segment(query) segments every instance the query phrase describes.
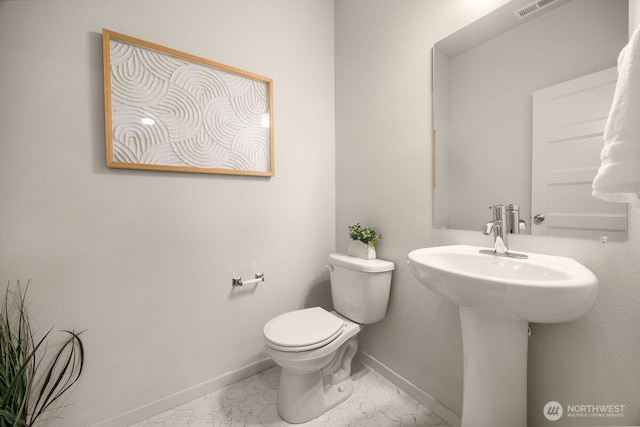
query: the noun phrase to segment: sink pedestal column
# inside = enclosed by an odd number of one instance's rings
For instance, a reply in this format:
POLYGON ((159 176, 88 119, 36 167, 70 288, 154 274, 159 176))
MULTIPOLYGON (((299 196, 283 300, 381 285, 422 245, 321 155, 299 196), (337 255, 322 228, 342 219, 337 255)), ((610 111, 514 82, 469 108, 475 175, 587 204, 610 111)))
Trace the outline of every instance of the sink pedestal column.
POLYGON ((460 307, 463 342, 464 362, 464 388, 461 427, 527 427, 527 369, 528 323, 523 321, 494 317, 480 313, 468 307, 460 307))

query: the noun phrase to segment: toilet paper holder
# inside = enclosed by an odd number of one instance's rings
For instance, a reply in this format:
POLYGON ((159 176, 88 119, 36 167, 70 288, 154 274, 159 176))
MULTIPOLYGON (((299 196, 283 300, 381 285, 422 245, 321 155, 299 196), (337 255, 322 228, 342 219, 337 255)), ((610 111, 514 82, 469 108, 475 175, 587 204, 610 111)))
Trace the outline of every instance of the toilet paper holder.
POLYGON ((232 278, 232 286, 240 286, 253 284, 264 281, 264 273, 256 273, 254 279, 244 280, 240 277, 236 277, 232 278))

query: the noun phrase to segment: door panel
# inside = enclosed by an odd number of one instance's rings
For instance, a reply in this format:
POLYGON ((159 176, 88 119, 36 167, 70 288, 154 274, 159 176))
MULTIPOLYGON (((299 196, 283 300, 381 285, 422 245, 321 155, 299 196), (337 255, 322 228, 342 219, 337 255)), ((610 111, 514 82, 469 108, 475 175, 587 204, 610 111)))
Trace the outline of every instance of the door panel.
POLYGON ((606 236, 613 241, 626 240, 627 212, 626 204, 606 202, 591 196, 591 186, 600 164, 600 152, 603 146, 603 135, 617 80, 617 71, 614 67, 533 92, 532 187, 532 215, 544 214, 545 220, 538 224, 532 222, 531 229, 533 235, 548 235, 583 238, 596 238, 606 236))

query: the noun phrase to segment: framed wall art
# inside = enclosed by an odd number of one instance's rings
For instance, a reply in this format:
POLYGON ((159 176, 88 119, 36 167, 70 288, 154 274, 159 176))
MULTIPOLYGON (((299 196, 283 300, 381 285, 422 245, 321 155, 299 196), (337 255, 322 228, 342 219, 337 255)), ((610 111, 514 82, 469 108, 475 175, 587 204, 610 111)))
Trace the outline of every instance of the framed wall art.
POLYGON ((107 166, 113 168, 138 169, 260 176, 274 176, 273 107, 273 84, 272 79, 104 29, 103 36, 106 146, 107 166))

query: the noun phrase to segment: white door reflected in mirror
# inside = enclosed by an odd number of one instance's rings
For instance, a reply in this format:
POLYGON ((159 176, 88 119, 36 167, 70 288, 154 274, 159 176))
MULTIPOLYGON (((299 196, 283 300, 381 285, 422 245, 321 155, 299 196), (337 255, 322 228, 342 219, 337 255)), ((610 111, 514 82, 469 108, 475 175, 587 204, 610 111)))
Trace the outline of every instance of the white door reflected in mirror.
POLYGON ((604 130, 610 107, 612 103, 617 79, 617 68, 613 67, 533 92, 532 167, 532 212, 546 212, 545 223, 533 221, 532 234, 579 238, 598 239, 605 233, 610 241, 626 241, 627 215, 627 205, 604 201, 592 196, 592 184, 600 165, 600 154, 602 149, 604 130))

